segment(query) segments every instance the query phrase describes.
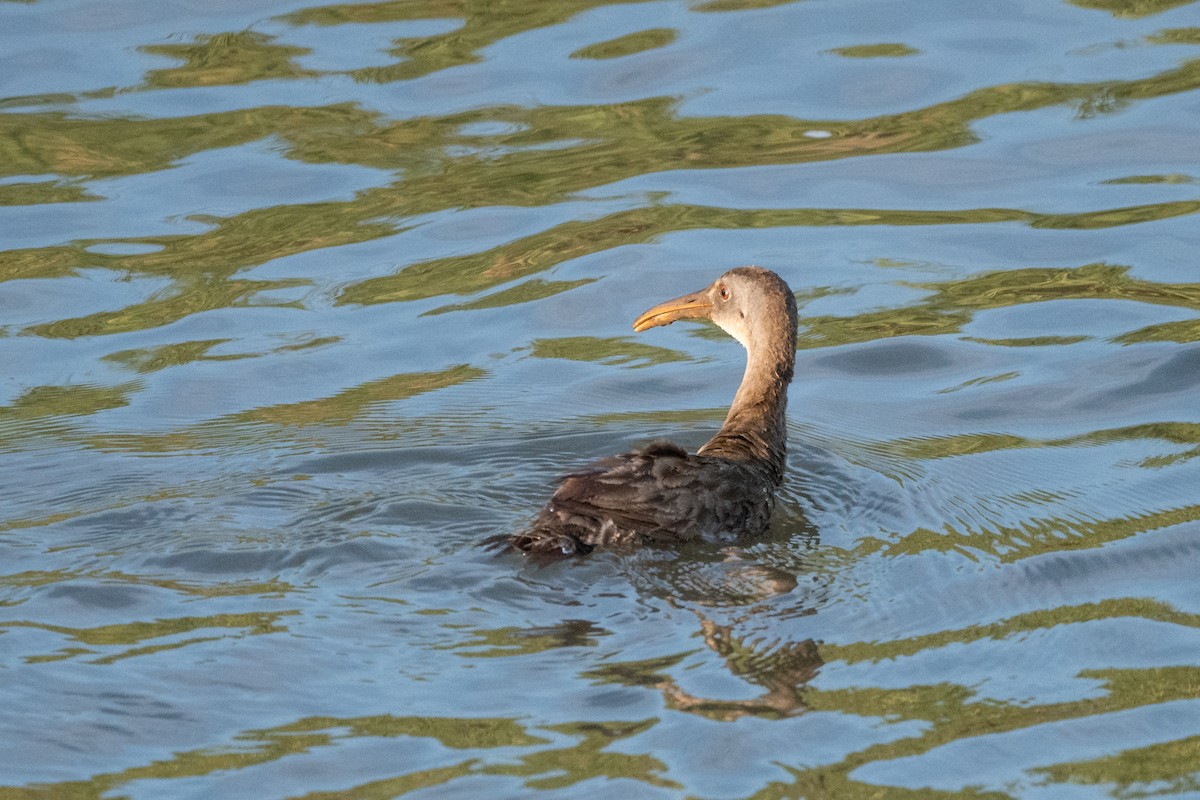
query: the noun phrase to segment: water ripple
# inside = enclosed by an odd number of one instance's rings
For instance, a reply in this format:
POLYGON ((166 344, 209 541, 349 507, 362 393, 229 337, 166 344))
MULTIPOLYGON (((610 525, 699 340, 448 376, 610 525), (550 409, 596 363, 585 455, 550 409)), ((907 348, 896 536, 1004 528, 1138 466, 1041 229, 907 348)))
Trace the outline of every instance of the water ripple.
POLYGON ((805 3, 786 0, 301 3, 261 1, 194 8, 81 2, 0 6, 0 630, 8 701, 0 710, 0 797, 215 796, 491 796, 1095 797, 1194 792, 1200 424, 1193 396, 1200 364, 1195 93, 1200 84, 1193 2, 1092 0, 1044 5, 805 3), (479 540, 526 525, 564 471, 664 435, 694 450, 719 427, 742 370, 742 351, 715 327, 683 324, 635 335, 628 325, 641 310, 746 262, 775 268, 796 291, 802 322, 790 408, 788 470, 770 529, 759 538, 603 555, 542 567, 482 551, 479 540))

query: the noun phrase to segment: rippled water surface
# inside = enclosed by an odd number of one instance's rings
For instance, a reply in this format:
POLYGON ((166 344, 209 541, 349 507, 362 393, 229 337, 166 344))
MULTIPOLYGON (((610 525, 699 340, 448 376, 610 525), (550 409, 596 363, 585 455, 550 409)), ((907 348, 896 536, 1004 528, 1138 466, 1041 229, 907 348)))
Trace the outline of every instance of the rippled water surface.
POLYGON ((1181 0, 1035 2, 418 0, 366 3, 5 0, 0 13, 0 800, 39 798, 993 798, 1200 797, 1200 5, 1181 0), (775 268, 797 292, 802 324, 790 410, 790 472, 769 535, 739 548, 711 545, 594 557, 540 569, 478 549, 480 538, 521 527, 567 468, 662 435, 694 449, 718 426, 742 371, 742 349, 714 328, 689 322, 635 336, 629 324, 641 310, 747 262, 775 268))

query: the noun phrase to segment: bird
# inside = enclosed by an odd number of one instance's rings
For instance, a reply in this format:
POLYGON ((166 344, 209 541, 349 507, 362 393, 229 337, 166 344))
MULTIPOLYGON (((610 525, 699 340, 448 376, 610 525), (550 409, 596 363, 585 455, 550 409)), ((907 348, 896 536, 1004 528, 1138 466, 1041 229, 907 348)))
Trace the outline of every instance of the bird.
POLYGON ((787 390, 794 373, 797 321, 796 299, 786 282, 774 272, 754 265, 731 268, 704 289, 655 305, 637 317, 632 326, 636 333, 684 319, 710 319, 743 345, 747 354, 744 376, 719 431, 693 454, 666 439, 657 439, 638 449, 602 459, 562 476, 554 493, 529 526, 522 531, 489 537, 483 544, 494 551, 518 551, 541 562, 588 554, 597 549, 626 550, 647 545, 669 545, 730 535, 753 536, 766 530, 785 471, 787 390))

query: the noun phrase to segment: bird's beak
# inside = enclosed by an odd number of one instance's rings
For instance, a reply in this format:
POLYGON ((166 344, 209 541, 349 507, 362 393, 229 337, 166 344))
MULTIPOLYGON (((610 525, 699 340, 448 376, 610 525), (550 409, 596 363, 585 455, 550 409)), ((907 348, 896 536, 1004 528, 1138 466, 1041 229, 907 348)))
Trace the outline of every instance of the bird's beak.
POLYGON ((640 332, 653 327, 667 325, 679 319, 701 318, 706 319, 711 318, 712 304, 706 289, 679 297, 654 306, 641 314, 633 323, 634 331, 640 332))

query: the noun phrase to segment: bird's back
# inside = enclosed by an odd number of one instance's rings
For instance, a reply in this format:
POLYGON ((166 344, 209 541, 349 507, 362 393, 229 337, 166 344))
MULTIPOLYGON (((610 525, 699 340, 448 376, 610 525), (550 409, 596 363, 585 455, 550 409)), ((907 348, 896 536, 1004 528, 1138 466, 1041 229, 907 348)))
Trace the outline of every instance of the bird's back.
POLYGON ((720 457, 693 455, 665 440, 657 440, 639 450, 608 457, 562 477, 557 491, 525 532, 493 538, 491 544, 548 557, 588 553, 596 547, 623 547, 651 543, 679 542, 729 532, 755 534, 764 530, 770 518, 775 485, 753 464, 720 457))

